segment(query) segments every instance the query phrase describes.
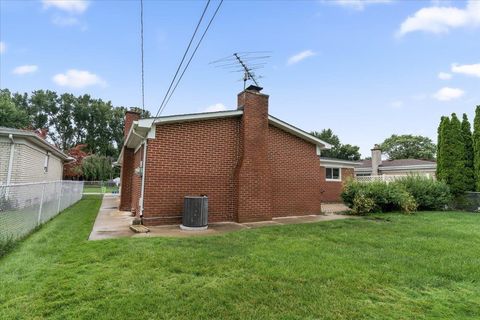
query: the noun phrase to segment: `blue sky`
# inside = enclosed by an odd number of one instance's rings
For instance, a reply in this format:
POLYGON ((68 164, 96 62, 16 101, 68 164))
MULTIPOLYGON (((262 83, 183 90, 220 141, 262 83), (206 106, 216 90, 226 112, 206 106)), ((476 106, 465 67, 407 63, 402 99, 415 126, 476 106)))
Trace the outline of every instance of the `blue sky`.
MULTIPOLYGON (((227 1, 223 5, 187 72, 163 115, 236 108, 236 94, 243 88, 238 75, 211 66, 209 62, 239 51, 273 51, 266 67, 260 71, 264 92, 270 95, 270 113, 307 131, 330 128, 339 135, 343 143, 359 145, 364 156, 368 156, 371 147, 392 134, 421 134, 436 139, 436 129, 441 115, 467 112, 472 120, 474 107, 480 103, 480 1, 391 1, 387 0, 291 1, 227 1)), ((110 1, 56 0, 22 1, 0 0, 0 87, 27 93, 37 89, 51 89, 58 92, 87 93, 123 106, 137 106, 141 104, 140 69, 139 1, 110 1)), ((155 114, 204 6, 205 1, 163 1, 145 0, 145 88, 147 108, 155 114)), ((210 15, 218 2, 211 0, 210 15)))

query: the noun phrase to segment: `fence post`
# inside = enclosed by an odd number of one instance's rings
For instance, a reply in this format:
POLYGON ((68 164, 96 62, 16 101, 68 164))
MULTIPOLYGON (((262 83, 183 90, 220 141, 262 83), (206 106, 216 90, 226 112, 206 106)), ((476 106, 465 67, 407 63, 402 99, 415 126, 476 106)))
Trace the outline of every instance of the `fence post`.
POLYGON ((63 181, 60 181, 60 190, 58 203, 57 208, 57 213, 61 212, 60 211, 62 197, 63 189, 63 181))
POLYGON ((43 207, 44 197, 46 185, 46 183, 43 183, 42 190, 42 194, 39 208, 38 217, 37 225, 40 225, 41 221, 42 207, 43 207))

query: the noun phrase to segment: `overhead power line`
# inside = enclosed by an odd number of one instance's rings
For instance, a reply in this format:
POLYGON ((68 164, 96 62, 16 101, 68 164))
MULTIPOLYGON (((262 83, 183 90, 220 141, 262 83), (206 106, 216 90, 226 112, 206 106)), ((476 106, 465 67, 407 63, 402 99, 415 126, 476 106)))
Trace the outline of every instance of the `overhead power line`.
MULTIPOLYGON (((167 99, 176 80, 182 66, 188 53, 203 19, 208 8, 211 0, 208 0, 203 11, 194 31, 194 32, 191 37, 187 47, 177 68, 166 93, 155 116, 155 119, 162 112, 165 106, 167 99)), ((218 7, 217 10, 218 12, 218 7)))
POLYGON ((165 108, 180 82, 188 68, 199 47, 215 17, 221 6, 223 2, 223 0, 221 0, 214 13, 207 26, 200 39, 191 56, 181 74, 172 91, 166 101, 164 105, 162 110, 159 111, 161 112, 165 108))

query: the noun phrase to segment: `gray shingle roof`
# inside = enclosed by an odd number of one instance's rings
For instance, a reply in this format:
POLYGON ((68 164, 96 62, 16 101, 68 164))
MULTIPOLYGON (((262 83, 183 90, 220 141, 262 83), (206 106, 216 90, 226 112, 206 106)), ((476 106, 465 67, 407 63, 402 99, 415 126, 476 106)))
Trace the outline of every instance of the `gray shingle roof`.
MULTIPOLYGON (((400 159, 396 160, 382 160, 382 164, 378 167, 404 167, 420 165, 435 165, 437 161, 433 160, 429 160, 411 159, 400 159)), ((361 166, 360 164, 359 168, 371 168, 372 164, 371 160, 363 160, 361 166)))

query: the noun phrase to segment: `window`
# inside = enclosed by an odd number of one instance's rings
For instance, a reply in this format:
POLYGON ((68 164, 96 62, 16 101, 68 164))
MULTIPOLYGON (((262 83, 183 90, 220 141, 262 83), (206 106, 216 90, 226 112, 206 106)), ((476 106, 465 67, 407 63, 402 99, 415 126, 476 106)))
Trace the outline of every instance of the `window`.
POLYGON ((44 173, 47 173, 48 172, 49 158, 49 154, 47 151, 47 154, 45 156, 44 169, 44 173))
POLYGON ((326 180, 335 181, 341 181, 341 169, 339 168, 326 168, 326 180))

